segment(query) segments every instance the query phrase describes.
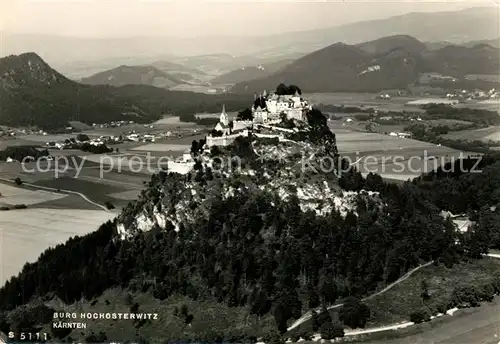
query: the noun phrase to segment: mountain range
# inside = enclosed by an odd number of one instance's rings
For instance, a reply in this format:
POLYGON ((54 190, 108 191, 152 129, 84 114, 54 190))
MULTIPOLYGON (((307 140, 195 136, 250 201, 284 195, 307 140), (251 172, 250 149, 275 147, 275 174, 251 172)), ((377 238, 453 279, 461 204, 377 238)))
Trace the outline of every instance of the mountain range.
MULTIPOLYGON (((354 45, 336 43, 294 60, 282 60, 234 71, 212 79, 211 83, 236 83, 227 94, 215 96, 198 93, 165 90, 180 84, 192 82, 194 74, 200 78, 197 82, 202 83, 210 79, 210 75, 194 67, 181 65, 177 62, 156 61, 154 66, 121 66, 84 79, 79 83, 69 79, 48 65, 39 55, 32 52, 0 58, 0 73, 2 84, 0 89, 1 109, 0 123, 10 125, 36 125, 42 128, 58 128, 66 126, 68 120, 78 120, 88 124, 127 119, 139 122, 150 122, 167 113, 183 116, 205 111, 218 111, 223 102, 235 111, 246 107, 245 94, 272 89, 279 83, 300 84, 305 92, 377 92, 385 89, 404 88, 416 83, 422 73, 436 72, 462 79, 468 74, 498 74, 500 50, 485 43, 479 43, 472 47, 449 45, 436 49, 430 49, 425 43, 406 35, 396 35, 354 45)), ((217 60, 217 55, 198 57, 204 61, 217 60)), ((487 86, 498 87, 493 83, 487 86)))
POLYGON ((252 93, 273 88, 275 84, 283 83, 300 84, 306 92, 377 92, 385 89, 406 88, 410 85, 416 83, 422 73, 434 72, 461 78, 468 74, 497 74, 500 69, 500 50, 486 44, 479 44, 470 48, 462 46, 451 45, 435 50, 429 50, 425 44, 411 36, 403 35, 397 35, 355 45, 350 45, 343 43, 336 43, 298 59, 276 73, 258 79, 237 83, 230 91, 237 93, 252 93))
MULTIPOLYGON (((68 61, 91 60, 95 62, 106 59, 130 56, 127 62, 114 64, 140 65, 148 64, 162 56, 176 57, 180 60, 185 56, 216 54, 227 52, 237 58, 241 56, 253 57, 261 55, 271 57, 275 60, 298 57, 293 55, 304 54, 323 48, 334 42, 343 42, 347 44, 356 44, 396 34, 394 33, 409 35, 426 42, 443 42, 460 43, 471 41, 498 38, 498 7, 477 7, 458 11, 427 13, 410 13, 385 19, 365 21, 323 29, 295 32, 265 36, 231 37, 206 37, 186 38, 164 37, 100 38, 85 38, 2 32, 2 54, 18 54, 28 51, 35 51, 47 61, 58 69, 68 61)), ((230 68, 234 69, 256 63, 252 62, 230 68)))
POLYGON ((172 91, 147 85, 126 85, 118 87, 106 85, 84 85, 67 78, 52 68, 37 53, 25 53, 20 55, 13 55, 0 59, 0 76, 1 80, 0 95, 0 124, 18 126, 36 126, 46 129, 54 129, 65 127, 70 120, 78 120, 87 124, 109 122, 115 120, 132 120, 136 122, 151 122, 168 113, 180 116, 189 115, 205 111, 218 111, 223 104, 234 110, 241 109, 247 102, 246 98, 233 95, 224 95, 212 96, 190 92, 172 91))
POLYGON ((250 66, 242 67, 238 69, 225 73, 215 78, 210 80, 211 85, 222 84, 234 84, 267 76, 276 72, 277 72, 293 62, 295 60, 289 59, 285 59, 271 63, 255 66, 250 66))

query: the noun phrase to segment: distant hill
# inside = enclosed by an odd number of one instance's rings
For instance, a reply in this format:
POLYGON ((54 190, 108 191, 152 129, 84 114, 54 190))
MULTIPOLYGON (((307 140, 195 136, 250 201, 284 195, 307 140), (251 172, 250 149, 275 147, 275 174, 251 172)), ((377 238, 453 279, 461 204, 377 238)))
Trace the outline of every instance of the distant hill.
POLYGON ((197 68, 193 68, 177 63, 165 60, 160 60, 152 63, 150 65, 166 73, 170 76, 180 81, 180 83, 193 84, 203 84, 212 77, 206 74, 205 72, 197 68))
MULTIPOLYGON (((224 63, 224 72, 264 62, 248 61, 241 65, 238 56, 254 56, 263 51, 272 51, 272 57, 276 59, 290 58, 290 53, 308 53, 341 41, 351 45, 397 34, 409 35, 425 42, 450 42, 456 44, 472 41, 497 38, 499 17, 498 6, 472 8, 458 11, 413 13, 377 20, 366 21, 320 29, 273 35, 246 37, 206 37, 201 38, 156 37, 104 38, 97 39, 59 36, 17 34, 2 32, 2 54, 17 54, 27 51, 36 51, 52 64, 64 61, 91 60, 98 61, 107 58, 130 56, 131 60, 114 64, 115 66, 123 64, 132 65, 145 64, 150 62, 137 62, 138 58, 172 54, 179 56, 210 55, 224 63), (220 56, 219 52, 228 52, 228 56, 220 56)), ((186 66, 197 68, 205 64, 203 60, 190 59, 186 66)), ((184 64, 181 59, 172 59, 170 57, 166 60, 184 64)))
POLYGON ((115 120, 132 120, 136 122, 152 122, 165 113, 181 116, 190 115, 204 111, 218 111, 224 103, 227 109, 233 111, 245 108, 248 98, 231 95, 207 95, 188 92, 172 91, 147 85, 129 85, 118 87, 106 85, 84 85, 68 79, 49 66, 41 57, 33 52, 0 58, 0 75, 2 83, 0 89, 0 124, 15 126, 36 126, 46 129, 62 128, 70 121, 80 121, 86 124, 103 123, 115 120))
POLYGON ((500 49, 491 46, 487 44, 478 44, 470 48, 459 46, 451 45, 435 51, 426 52, 422 55, 425 60, 425 72, 437 72, 461 78, 468 74, 498 74, 500 70, 500 49))
POLYGON ((442 48, 455 44, 448 42, 441 41, 443 42, 425 42, 426 49, 430 51, 442 49, 442 48))
POLYGON ((236 83, 248 81, 263 77, 268 76, 291 64, 294 60, 289 59, 287 60, 281 60, 276 62, 263 65, 242 67, 242 68, 223 74, 209 81, 212 85, 229 84, 236 84, 236 83))
POLYGON ((152 66, 129 66, 123 65, 112 69, 98 73, 86 78, 83 78, 79 81, 84 84, 95 85, 102 85, 121 86, 134 84, 137 85, 148 85, 166 88, 170 88, 183 82, 182 81, 152 66))
POLYGON ((499 38, 483 40, 478 40, 470 41, 458 44, 454 44, 449 42, 444 41, 440 42, 425 42, 426 48, 429 50, 437 50, 448 46, 457 45, 466 47, 471 48, 478 45, 482 44, 486 44, 491 46, 495 48, 500 48, 500 36, 499 38))
POLYGON ((415 38, 407 35, 395 35, 391 36, 385 37, 371 41, 360 43, 355 46, 360 49, 366 53, 374 55, 380 55, 388 53, 396 49, 402 49, 410 53, 416 54, 420 53, 426 49, 426 45, 415 38))
POLYGON ((411 36, 423 42, 437 42, 442 41, 460 44, 471 41, 489 39, 498 37, 499 14, 497 5, 488 7, 476 7, 457 11, 439 12, 415 12, 383 19, 358 22, 329 28, 298 32, 285 34, 273 37, 284 48, 289 47, 299 51, 313 51, 328 46, 333 42, 341 41, 350 44, 356 44, 398 34, 411 36))
POLYGON ((436 72, 455 76, 459 78, 469 74, 492 74, 497 73, 500 67, 499 60, 499 50, 486 45, 481 45, 471 48, 456 46, 449 46, 433 51, 428 50, 425 44, 409 36, 396 35, 356 45, 349 45, 342 43, 337 43, 309 54, 295 61, 278 72, 272 75, 234 85, 231 91, 238 93, 253 93, 272 88, 278 83, 300 84, 305 92, 377 92, 384 89, 405 88, 416 81, 421 73, 428 72, 436 72))
POLYGON ((164 60, 160 60, 149 64, 157 68, 162 71, 170 73, 172 72, 181 73, 195 73, 204 75, 205 73, 204 72, 200 70, 195 68, 191 68, 178 63, 173 62, 164 60))
POLYGON ((500 48, 500 37, 498 37, 498 38, 486 40, 478 40, 467 42, 461 45, 468 47, 473 47, 479 44, 486 44, 496 48, 500 48))

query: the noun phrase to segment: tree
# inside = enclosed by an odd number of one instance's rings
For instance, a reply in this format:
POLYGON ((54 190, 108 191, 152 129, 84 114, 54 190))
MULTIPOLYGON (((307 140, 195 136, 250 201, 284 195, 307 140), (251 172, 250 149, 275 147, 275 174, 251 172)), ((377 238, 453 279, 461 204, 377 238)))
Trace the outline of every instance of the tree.
POLYGON ((249 121, 253 120, 253 116, 252 111, 248 108, 243 109, 245 110, 240 111, 237 115, 237 120, 244 121, 249 121))
POLYGON ((352 328, 364 328, 369 318, 371 313, 369 307, 356 298, 349 298, 344 304, 341 308, 339 312, 339 319, 346 325, 352 328))
POLYGON ((81 133, 77 135, 76 138, 78 141, 83 142, 90 141, 90 139, 88 135, 84 134, 81 134, 81 133))
POLYGON ((332 322, 325 322, 321 325, 320 330, 320 334, 322 339, 333 339, 337 338, 344 337, 344 329, 343 329, 341 324, 337 322, 333 325, 332 322))
POLYGON ((105 205, 108 210, 111 210, 115 208, 113 204, 109 201, 107 201, 106 200, 105 205))
POLYGON ((90 332, 92 333, 84 339, 88 343, 102 343, 106 341, 107 339, 107 337, 105 333, 101 331, 97 334, 95 334, 94 332, 90 332))
POLYGON ((421 295, 423 302, 427 301, 430 297, 429 291, 428 288, 428 284, 426 280, 422 280, 421 285, 421 295))
POLYGON ((324 323, 332 323, 332 319, 328 310, 324 304, 322 308, 319 313, 313 310, 312 313, 312 326, 314 331, 318 331, 324 323))
POLYGON ((55 337, 57 339, 62 339, 68 336, 72 331, 72 329, 68 328, 56 328, 53 326, 51 326, 51 332, 54 338, 55 337))
POLYGON ((410 321, 414 322, 415 323, 420 323, 428 321, 430 321, 431 314, 429 309, 427 307, 423 307, 410 314, 410 321))
POLYGON ((337 291, 336 284, 331 274, 330 274, 326 272, 321 276, 320 280, 318 288, 319 288, 319 293, 321 297, 323 300, 323 302, 329 304, 334 303, 338 296, 337 291))

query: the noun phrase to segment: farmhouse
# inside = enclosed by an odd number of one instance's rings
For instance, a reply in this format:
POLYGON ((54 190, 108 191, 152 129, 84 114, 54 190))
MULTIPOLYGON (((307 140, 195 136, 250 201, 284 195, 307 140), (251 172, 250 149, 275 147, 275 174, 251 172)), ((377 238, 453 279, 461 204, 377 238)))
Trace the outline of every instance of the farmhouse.
POLYGON ((403 138, 409 138, 411 137, 411 133, 403 132, 399 132, 398 135, 398 137, 403 138))

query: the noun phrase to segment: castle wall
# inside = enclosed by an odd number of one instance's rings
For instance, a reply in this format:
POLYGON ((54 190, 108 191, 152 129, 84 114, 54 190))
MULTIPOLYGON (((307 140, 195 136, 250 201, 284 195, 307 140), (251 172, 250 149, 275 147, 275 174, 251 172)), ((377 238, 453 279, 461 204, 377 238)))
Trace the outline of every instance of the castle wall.
POLYGON ((208 147, 217 146, 227 146, 233 143, 236 138, 239 137, 247 137, 248 135, 248 130, 243 130, 242 132, 235 134, 230 135, 226 135, 218 137, 207 136, 206 139, 206 143, 208 147))
POLYGON ((278 138, 281 142, 281 140, 283 137, 283 135, 279 134, 266 134, 254 133, 255 136, 259 138, 278 138))
POLYGON ((284 132, 290 133, 294 133, 295 131, 292 129, 285 128, 273 126, 264 124, 260 124, 259 126, 273 130, 284 132))

